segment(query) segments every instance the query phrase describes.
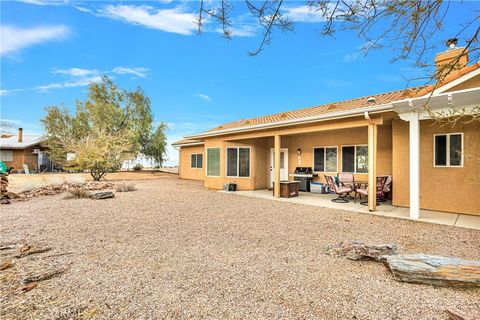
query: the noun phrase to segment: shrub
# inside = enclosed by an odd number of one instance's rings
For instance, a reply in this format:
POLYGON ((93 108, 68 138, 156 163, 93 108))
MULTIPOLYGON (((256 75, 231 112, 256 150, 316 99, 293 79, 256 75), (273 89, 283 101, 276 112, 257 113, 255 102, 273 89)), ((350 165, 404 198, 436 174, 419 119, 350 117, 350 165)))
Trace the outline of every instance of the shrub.
POLYGON ((136 171, 141 171, 143 169, 143 165, 139 163, 138 163, 134 165, 133 170, 136 171))
POLYGON ((82 188, 76 188, 72 190, 69 190, 67 196, 66 194, 65 199, 76 199, 89 198, 90 194, 89 193, 86 189, 82 188))
POLYGON ((118 192, 127 192, 136 191, 137 189, 133 183, 126 184, 125 182, 121 183, 123 184, 117 185, 116 190, 118 192))
POLYGON ((76 175, 66 175, 65 177, 65 181, 69 183, 78 184, 85 184, 85 182, 86 180, 84 176, 75 174, 76 175))
POLYGON ((22 181, 20 188, 21 192, 28 192, 33 191, 36 189, 43 187, 47 185, 45 181, 32 180, 28 180, 23 182, 22 181))

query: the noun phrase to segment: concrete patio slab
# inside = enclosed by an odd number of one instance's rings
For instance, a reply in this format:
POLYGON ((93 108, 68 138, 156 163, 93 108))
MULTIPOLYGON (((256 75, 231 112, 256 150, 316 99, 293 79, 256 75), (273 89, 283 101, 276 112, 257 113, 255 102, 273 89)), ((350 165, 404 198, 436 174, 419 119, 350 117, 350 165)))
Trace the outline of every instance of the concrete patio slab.
MULTIPOLYGON (((347 203, 337 203, 330 201, 336 196, 328 194, 318 194, 306 192, 300 192, 299 197, 287 198, 274 198, 271 190, 263 189, 264 190, 246 191, 239 191, 233 192, 221 191, 219 192, 232 193, 238 195, 260 198, 276 201, 287 202, 305 205, 343 210, 353 213, 357 213, 370 214, 380 216, 410 220, 409 212, 409 208, 393 206, 390 201, 380 203, 377 207, 377 211, 371 213, 366 206, 361 204, 358 200, 355 204, 353 200, 347 203)), ((420 210, 420 218, 416 221, 475 229, 480 230, 480 216, 475 216, 428 210, 420 210)))
POLYGON ((480 216, 464 215, 460 214, 456 222, 455 226, 467 228, 477 229, 480 230, 480 216))

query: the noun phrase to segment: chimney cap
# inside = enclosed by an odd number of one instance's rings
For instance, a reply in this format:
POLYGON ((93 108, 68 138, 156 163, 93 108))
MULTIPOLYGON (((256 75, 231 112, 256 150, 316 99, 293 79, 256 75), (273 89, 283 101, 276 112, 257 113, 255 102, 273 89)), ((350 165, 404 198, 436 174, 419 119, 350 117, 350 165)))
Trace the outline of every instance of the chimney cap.
POLYGON ((455 48, 458 43, 458 39, 456 38, 451 38, 446 41, 446 46, 450 49, 451 49, 455 48))

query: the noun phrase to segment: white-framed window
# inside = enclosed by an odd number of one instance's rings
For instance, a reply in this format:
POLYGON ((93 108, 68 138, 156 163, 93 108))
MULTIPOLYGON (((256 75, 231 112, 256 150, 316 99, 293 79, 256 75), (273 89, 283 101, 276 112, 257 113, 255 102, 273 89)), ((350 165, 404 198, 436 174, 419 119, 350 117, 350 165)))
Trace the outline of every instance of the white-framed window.
POLYGON ((250 177, 250 157, 251 153, 250 151, 250 147, 226 147, 226 177, 250 177))
POLYGON ((348 146, 342 146, 342 172, 363 173, 368 173, 368 145, 352 145, 348 146))
POLYGON ((463 167, 463 149, 464 145, 463 138, 463 133, 451 133, 447 134, 434 134, 434 167, 463 167))
POLYGON ((314 162, 313 160, 314 166, 314 172, 337 172, 337 161, 338 147, 333 146, 331 147, 314 147, 313 150, 314 162))
POLYGON ((203 168, 203 154, 191 154, 191 160, 190 165, 191 163, 191 168, 199 169, 203 168))
POLYGON ((217 177, 220 176, 220 149, 219 147, 215 147, 213 148, 207 148, 207 163, 206 168, 207 166, 207 173, 206 171, 207 176, 213 176, 217 177))
POLYGON ((13 150, 0 150, 0 161, 13 161, 13 150))

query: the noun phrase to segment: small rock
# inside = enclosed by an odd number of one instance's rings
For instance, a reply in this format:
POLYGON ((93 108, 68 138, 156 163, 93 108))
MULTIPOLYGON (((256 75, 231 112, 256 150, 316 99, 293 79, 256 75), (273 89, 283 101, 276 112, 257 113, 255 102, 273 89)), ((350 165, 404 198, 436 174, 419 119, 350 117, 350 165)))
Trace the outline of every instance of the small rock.
POLYGON ((9 199, 14 199, 18 197, 18 195, 16 193, 9 191, 5 193, 5 196, 9 199))
POLYGON ((7 260, 5 261, 0 264, 0 270, 5 270, 9 268, 13 267, 13 262, 11 260, 7 260))
POLYGON ((32 282, 26 285, 21 287, 20 290, 24 292, 30 291, 31 290, 35 288, 38 284, 37 282, 32 282))
POLYGON ((347 241, 327 247, 327 253, 331 255, 338 256, 343 256, 351 260, 371 260, 382 261, 384 255, 385 256, 392 255, 397 253, 397 244, 366 244, 360 241, 345 240, 347 241))

